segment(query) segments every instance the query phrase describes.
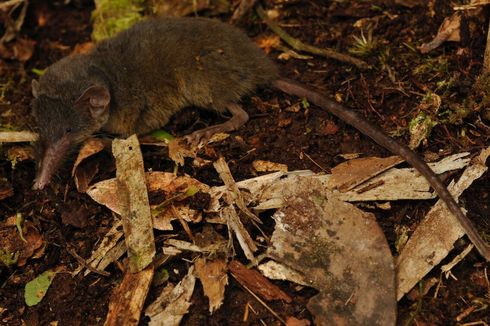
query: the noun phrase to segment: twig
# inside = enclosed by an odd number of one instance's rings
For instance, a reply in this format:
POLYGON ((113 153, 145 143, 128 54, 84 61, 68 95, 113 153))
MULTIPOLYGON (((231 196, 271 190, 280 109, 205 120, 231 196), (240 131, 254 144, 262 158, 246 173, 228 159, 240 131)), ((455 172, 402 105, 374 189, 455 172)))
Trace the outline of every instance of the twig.
MULTIPOLYGON (((250 294, 265 308, 274 316, 279 320, 281 324, 286 325, 287 325, 285 321, 269 306, 260 298, 246 286, 243 283, 242 285, 239 281, 240 286, 241 286, 250 294)), ((232 272, 231 274, 235 279, 236 280, 237 278, 232 272)))
POLYGON ((269 28, 273 31, 284 41, 296 50, 301 51, 307 52, 318 55, 337 60, 346 63, 351 64, 361 69, 370 69, 370 66, 364 61, 345 54, 339 53, 329 48, 320 48, 307 44, 306 44, 290 35, 269 18, 265 12, 262 6, 258 5, 256 10, 260 18, 267 24, 269 28))
POLYGON ((89 264, 80 256, 74 250, 70 248, 66 248, 68 253, 74 258, 78 261, 77 262, 87 269, 94 273, 104 276, 110 276, 110 273, 102 270, 99 270, 89 264))
POLYGON ((242 19, 245 14, 251 9, 252 9, 255 4, 257 0, 241 0, 239 5, 237 9, 234 12, 230 20, 230 23, 234 24, 242 19))
POLYGON ((486 46, 484 54, 483 71, 482 75, 486 73, 486 74, 490 73, 490 21, 489 24, 487 34, 487 39, 486 46))
POLYGON ((4 10, 12 6, 17 4, 18 3, 24 2, 24 0, 11 0, 4 2, 0 4, 0 10, 4 10))

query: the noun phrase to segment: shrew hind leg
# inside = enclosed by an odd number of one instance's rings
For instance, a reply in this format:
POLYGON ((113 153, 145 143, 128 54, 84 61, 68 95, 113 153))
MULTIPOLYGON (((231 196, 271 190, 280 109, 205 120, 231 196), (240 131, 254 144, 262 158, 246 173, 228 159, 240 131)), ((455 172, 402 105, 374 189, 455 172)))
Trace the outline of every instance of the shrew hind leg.
POLYGON ((229 120, 221 124, 213 125, 196 131, 189 135, 184 137, 189 143, 193 145, 197 145, 201 142, 205 142, 209 140, 214 134, 222 132, 229 132, 238 129, 248 121, 249 117, 246 111, 238 104, 234 103, 229 103, 226 107, 232 116, 229 120))

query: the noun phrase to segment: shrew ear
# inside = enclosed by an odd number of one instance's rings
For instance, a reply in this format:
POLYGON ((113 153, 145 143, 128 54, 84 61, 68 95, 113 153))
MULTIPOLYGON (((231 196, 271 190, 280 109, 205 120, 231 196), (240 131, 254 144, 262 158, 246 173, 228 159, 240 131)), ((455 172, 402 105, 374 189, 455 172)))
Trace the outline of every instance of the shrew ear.
POLYGON ((108 110, 111 97, 108 89, 104 86, 93 85, 87 88, 79 98, 75 102, 74 106, 79 107, 77 106, 87 107, 89 110, 91 115, 94 119, 98 119, 102 117, 108 110))
POLYGON ((32 94, 35 97, 33 98, 38 98, 40 89, 40 85, 38 81, 35 79, 34 78, 31 82, 32 94))

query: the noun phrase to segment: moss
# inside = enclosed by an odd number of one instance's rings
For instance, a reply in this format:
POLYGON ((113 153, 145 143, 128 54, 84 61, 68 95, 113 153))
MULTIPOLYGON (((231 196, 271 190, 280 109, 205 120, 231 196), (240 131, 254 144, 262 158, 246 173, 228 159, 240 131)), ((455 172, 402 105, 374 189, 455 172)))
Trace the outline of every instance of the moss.
POLYGON ((96 10, 92 11, 93 27, 92 39, 97 42, 103 39, 111 37, 121 31, 130 27, 143 18, 141 14, 144 1, 140 0, 96 0, 96 10))

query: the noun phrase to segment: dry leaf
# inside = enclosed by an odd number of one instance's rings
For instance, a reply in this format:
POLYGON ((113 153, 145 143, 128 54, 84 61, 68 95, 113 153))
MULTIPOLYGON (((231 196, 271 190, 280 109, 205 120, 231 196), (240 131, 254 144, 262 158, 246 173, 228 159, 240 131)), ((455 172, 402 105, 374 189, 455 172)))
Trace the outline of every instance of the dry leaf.
POLYGON ((143 160, 137 137, 134 135, 124 140, 120 139, 115 139, 112 144, 113 146, 113 152, 116 162, 116 174, 118 186, 118 191, 123 209, 121 213, 126 243, 128 248, 129 266, 132 273, 139 272, 147 267, 152 261, 155 254, 155 248, 152 219, 149 203, 145 177, 143 160))
POLYGON ((177 165, 183 166, 185 157, 196 158, 198 148, 187 148, 188 144, 183 138, 176 138, 172 140, 168 143, 169 156, 177 165))
POLYGON ((104 144, 103 140, 102 140, 98 138, 90 138, 84 142, 78 154, 77 158, 74 163, 74 165, 72 171, 72 176, 74 176, 77 169, 81 162, 89 157, 94 155, 100 152, 104 149, 105 144, 104 144))
POLYGON ((7 154, 8 160, 12 162, 20 162, 28 160, 34 160, 35 156, 33 148, 30 146, 14 146, 9 148, 8 147, 7 154))
POLYGON ((158 298, 147 307, 144 314, 151 319, 148 324, 150 326, 157 326, 161 325, 170 326, 179 326, 180 322, 191 306, 191 299, 195 284, 194 267, 190 267, 187 275, 174 287, 170 284, 164 288, 158 298))
POLYGON ((451 16, 446 18, 445 19, 439 29, 437 34, 431 42, 422 44, 420 48, 421 53, 425 54, 435 49, 440 46, 443 42, 448 41, 454 41, 459 42, 461 37, 460 35, 461 21, 461 15, 458 11, 451 16))
POLYGON ((4 59, 11 60, 17 60, 21 62, 25 62, 29 60, 32 56, 36 42, 30 39, 16 39, 14 42, 5 44, 0 44, 0 57, 4 59))
MULTIPOLYGON (((440 199, 430 211, 419 225, 408 241, 400 255, 397 259, 397 298, 400 299, 421 279, 435 266, 441 262, 453 248, 454 242, 464 235, 464 231, 454 215, 449 212, 445 204, 440 199)), ((486 172, 488 168, 485 163, 490 153, 490 147, 480 153, 479 158, 472 161, 472 164, 465 169, 459 181, 455 184, 451 184, 448 188, 455 199, 477 179, 486 172)))
POLYGON ((33 132, 27 131, 4 131, 0 132, 0 143, 24 142, 32 142, 37 141, 38 137, 38 134, 33 132))
POLYGON ((127 325, 138 325, 141 314, 146 297, 150 288, 154 273, 153 266, 149 266, 149 267, 137 273, 126 272, 121 284, 116 288, 111 297, 109 304, 109 308, 104 325, 108 326, 127 325))
POLYGON ((288 171, 288 166, 285 164, 277 163, 268 161, 260 160, 255 160, 252 164, 252 166, 256 172, 273 172, 277 171, 286 172, 288 171))
MULTIPOLYGON (((203 193, 209 192, 208 186, 188 176, 177 176, 172 173, 162 172, 147 172, 145 174, 147 189, 151 199, 156 193, 165 199, 176 198, 172 203, 179 214, 186 222, 194 222, 200 220, 201 213, 191 208, 187 205, 179 203, 176 196, 184 194, 192 187, 203 193)), ((87 194, 95 201, 107 207, 116 213, 120 215, 123 208, 119 194, 116 179, 109 179, 97 183, 93 185, 87 190, 87 194)), ((153 218, 154 228, 161 230, 173 230, 172 225, 169 223, 176 218, 168 205, 168 207, 163 207, 154 212, 153 218)), ((154 209, 161 203, 156 203, 150 206, 154 209)))
POLYGON ((403 159, 397 156, 390 156, 392 157, 382 158, 372 157, 355 159, 342 163, 331 169, 332 175, 328 183, 328 187, 331 189, 339 189, 339 191, 344 192, 350 190, 356 186, 390 168, 404 161, 403 159))
POLYGON ((83 42, 85 43, 80 43, 76 44, 72 52, 72 54, 85 54, 89 52, 94 48, 95 44, 92 42, 83 42))
MULTIPOLYGON (((94 268, 99 270, 103 270, 111 263, 115 261, 121 257, 126 251, 126 245, 124 242, 119 240, 123 238, 123 232, 119 229, 122 229, 122 223, 120 220, 116 220, 110 230, 106 234, 100 243, 99 243, 97 248, 93 250, 90 258, 86 260, 86 264, 87 264, 94 268)), ((83 270, 84 266, 79 266, 73 273, 74 276, 78 274, 83 270)), ((87 269, 84 275, 88 275, 91 271, 87 269)))
POLYGON ((249 269, 239 262, 235 260, 228 265, 231 272, 237 281, 249 290, 263 299, 267 301, 282 300, 288 303, 292 303, 292 298, 284 292, 277 286, 273 284, 255 269, 249 269))
POLYGON ((218 259, 210 261, 203 258, 198 258, 195 262, 195 274, 200 280, 203 287, 204 294, 209 298, 209 310, 211 315, 215 311, 222 305, 224 297, 225 288, 228 283, 227 268, 226 262, 222 259, 218 259))
POLYGON ((8 254, 13 259, 12 263, 16 263, 16 265, 20 267, 24 266, 29 258, 38 258, 42 256, 44 252, 44 246, 46 245, 43 237, 35 226, 31 221, 25 221, 22 226, 22 231, 19 231, 16 226, 18 215, 14 215, 1 224, 0 225, 0 252, 1 256, 6 257, 8 254))
POLYGON ((274 34, 275 35, 271 35, 263 37, 262 37, 256 41, 257 46, 262 49, 267 54, 269 54, 272 50, 273 49, 277 48, 280 44, 280 38, 279 36, 274 34))
POLYGON ((311 178, 303 178, 297 177, 295 189, 285 189, 287 199, 283 207, 273 215, 276 225, 268 252, 270 257, 300 272, 305 282, 318 290, 319 294, 312 298, 307 306, 314 317, 316 325, 352 325, 356 324, 377 325, 394 325, 396 320, 396 305, 393 258, 385 237, 372 214, 363 212, 352 205, 338 200, 333 194, 325 190, 321 183, 311 178))

